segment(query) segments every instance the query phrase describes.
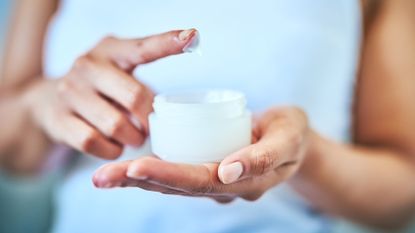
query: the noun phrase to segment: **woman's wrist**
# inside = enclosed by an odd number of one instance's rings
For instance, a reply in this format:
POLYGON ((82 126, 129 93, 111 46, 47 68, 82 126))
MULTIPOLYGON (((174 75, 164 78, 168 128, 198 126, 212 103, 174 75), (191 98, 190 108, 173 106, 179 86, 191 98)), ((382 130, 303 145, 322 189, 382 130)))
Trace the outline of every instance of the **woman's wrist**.
POLYGON ((306 179, 306 180, 316 176, 318 172, 319 174, 322 168, 326 162, 322 152, 322 144, 324 144, 324 140, 317 132, 312 129, 309 129, 308 138, 303 161, 297 173, 293 178, 295 180, 299 179, 303 180, 306 179))
POLYGON ((54 98, 49 93, 50 87, 56 80, 49 80, 44 78, 40 78, 27 85, 20 98, 22 106, 25 110, 33 123, 39 125, 38 117, 36 113, 41 109, 45 98, 54 98))

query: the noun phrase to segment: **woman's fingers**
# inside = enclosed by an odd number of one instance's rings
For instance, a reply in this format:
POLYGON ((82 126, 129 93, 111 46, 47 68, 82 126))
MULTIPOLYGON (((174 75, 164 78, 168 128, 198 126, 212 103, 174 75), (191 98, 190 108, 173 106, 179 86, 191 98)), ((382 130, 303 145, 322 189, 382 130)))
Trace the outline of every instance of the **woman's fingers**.
POLYGON ((129 181, 128 185, 141 187, 145 183, 149 183, 160 186, 189 195, 195 195, 211 193, 214 194, 216 191, 215 183, 220 184, 217 179, 216 174, 216 169, 217 165, 194 165, 176 164, 163 161, 154 157, 146 157, 135 160, 126 162, 109 164, 97 170, 93 179, 99 182, 93 182, 99 187, 103 187, 108 186, 107 183, 120 184, 124 181, 129 181))
POLYGON ((259 141, 230 155, 221 162, 219 169, 219 176, 221 181, 225 184, 230 184, 247 177, 256 177, 261 176, 286 164, 293 164, 298 160, 306 137, 307 123, 302 113, 296 109, 284 109, 277 111, 270 111, 264 115, 257 125, 261 134, 259 141))
MULTIPOLYGON (((70 72, 57 81, 51 82, 47 87, 48 95, 42 95, 41 103, 46 103, 42 109, 33 112, 39 123, 52 138, 65 143, 80 151, 108 159, 114 159, 122 153, 123 145, 128 144, 137 145, 142 143, 148 131, 147 117, 152 111, 152 103, 154 95, 150 89, 135 79, 130 72, 137 65, 153 61, 166 56, 182 53, 185 46, 191 43, 196 34, 196 29, 182 31, 173 31, 141 39, 130 39, 126 40, 110 37, 104 40, 91 51, 77 59, 70 72), (136 124, 138 118, 140 124, 136 124)), ((140 185, 146 185, 141 182, 140 185)))
POLYGON ((221 162, 219 169, 219 176, 221 181, 225 184, 230 184, 246 177, 261 176, 278 167, 285 160, 282 149, 284 146, 285 141, 281 137, 282 135, 278 135, 270 132, 262 137, 258 142, 240 150, 230 155, 221 162))
POLYGON ((113 66, 106 63, 99 62, 89 56, 83 56, 78 59, 73 68, 71 74, 75 77, 81 77, 85 80, 79 80, 79 78, 74 78, 74 80, 82 82, 86 80, 91 85, 94 89, 117 103, 140 120, 144 131, 148 131, 148 119, 147 121, 148 114, 152 112, 152 107, 153 93, 143 84, 134 79, 132 76, 113 66))
POLYGON ((190 43, 197 34, 197 30, 193 29, 187 30, 177 30, 138 39, 120 39, 113 37, 107 37, 101 41, 95 49, 91 52, 92 56, 102 59, 110 60, 116 63, 122 70, 129 72, 138 65, 148 63, 164 57, 182 53, 184 48, 190 43))
POLYGON ((215 178, 211 176, 215 174, 215 165, 192 165, 171 163, 152 157, 147 157, 135 160, 129 165, 127 172, 128 177, 141 180, 149 180, 186 192, 192 191, 194 193, 204 193, 211 189, 215 178))
MULTIPOLYGON (((77 81, 85 85, 85 79, 97 91, 109 98, 121 106, 137 118, 140 122, 144 132, 148 132, 148 116, 152 111, 152 102, 154 95, 145 85, 137 81, 127 72, 137 65, 150 62, 160 58, 175 54, 182 53, 183 48, 189 43, 196 34, 196 30, 192 29, 184 31, 173 31, 140 39, 118 39, 113 37, 109 37, 105 39, 95 48, 88 54, 77 59, 69 76, 73 77, 73 81, 77 81), (112 65, 116 63, 118 67, 112 65)), ((89 120, 107 135, 113 135, 112 129, 107 129, 103 123, 95 122, 98 114, 96 112, 103 109, 96 109, 94 116, 88 115, 89 120)), ((123 143, 130 143, 137 140, 137 136, 125 137, 125 133, 117 133, 121 135, 115 135, 115 139, 123 143)), ((115 130, 126 131, 131 134, 131 123, 124 126, 116 126, 115 130)), ((115 117, 113 121, 125 121, 119 117, 115 117)), ((93 103, 101 108, 105 104, 93 103)), ((78 104, 74 104, 78 109, 82 107, 78 104)), ((82 111, 91 113, 91 111, 82 111)), ((89 98, 88 101, 93 102, 89 98)))
POLYGON ((130 42, 138 46, 137 51, 139 55, 137 57, 136 64, 141 64, 148 63, 167 56, 183 53, 184 47, 188 45, 197 34, 197 29, 190 29, 188 30, 180 30, 172 31, 160 34, 147 37, 142 39, 134 40, 130 40, 130 42))
POLYGON ((196 196, 221 197, 225 197, 228 199, 232 199, 238 196, 242 196, 256 189, 263 184, 260 182, 252 182, 252 180, 245 180, 239 183, 229 185, 225 185, 219 181, 218 175, 218 164, 214 163, 204 164, 200 165, 180 164, 164 161, 154 157, 147 157, 135 160, 130 163, 127 172, 127 177, 139 180, 146 180, 156 184, 162 185, 169 188, 196 196))
POLYGON ((153 111, 152 104, 154 95, 151 90, 137 80, 126 71, 131 71, 136 65, 146 63, 170 55, 181 53, 184 46, 191 41, 196 33, 195 29, 184 31, 173 31, 140 39, 120 39, 109 37, 105 39, 89 53, 77 59, 71 71, 61 84, 60 89, 71 109, 77 113, 107 136, 123 144, 130 144, 137 145, 143 142, 143 137, 133 125, 129 117, 116 107, 120 106, 140 121, 143 133, 148 133, 148 115, 153 111), (96 93, 101 94, 111 101, 106 100, 96 93))
POLYGON ((177 164, 163 161, 153 157, 145 157, 135 160, 108 164, 98 169, 95 173, 93 180, 95 186, 99 188, 120 187, 138 187, 146 190, 169 194, 211 198, 221 203, 227 203, 239 197, 249 200, 255 200, 259 198, 267 188, 269 188, 276 179, 270 175, 255 180, 251 179, 247 179, 233 184, 225 185, 218 180, 217 173, 217 164, 192 165, 186 164, 177 164))
MULTIPOLYGON (((237 196, 249 200, 256 200, 268 189, 285 180, 290 176, 295 173, 302 158, 301 154, 305 147, 308 129, 306 118, 301 111, 294 109, 275 109, 266 113, 258 122, 259 141, 229 156, 218 165, 214 163, 200 165, 180 164, 163 161, 154 157, 145 157, 125 163, 117 176, 111 176, 111 170, 100 169, 96 174, 120 186, 134 186, 149 190, 165 193, 180 195, 209 197, 224 203, 231 201, 237 196), (121 184, 117 179, 129 181, 121 184)), ((105 182, 98 185, 102 187, 106 186, 105 182)))
MULTIPOLYGON (((99 187, 129 186, 138 187, 148 190, 152 187, 151 191, 164 192, 168 190, 172 193, 181 195, 194 196, 201 196, 201 194, 214 194, 215 188, 213 188, 212 175, 217 173, 208 170, 215 170, 214 165, 201 165, 197 166, 181 164, 176 164, 163 161, 154 157, 146 157, 135 160, 108 164, 100 168, 96 171, 93 179, 96 186, 99 187)), ((216 181, 215 183, 220 183, 216 181)))
POLYGON ((150 182, 146 180, 135 179, 127 177, 126 173, 128 168, 132 161, 126 161, 118 162, 107 164, 99 168, 95 173, 92 180, 95 186, 99 188, 127 187, 138 187, 146 190, 151 191, 159 192, 164 194, 187 195, 184 192, 172 189, 159 184, 155 184, 150 182))
POLYGON ((246 177, 260 176, 265 174, 271 170, 277 167, 281 161, 280 151, 277 145, 267 144, 264 140, 260 140, 260 141, 247 147, 240 150, 231 155, 221 162, 219 169, 219 176, 221 181, 225 184, 230 184, 235 182, 246 177))
POLYGON ((58 125, 52 126, 51 133, 55 132, 57 138, 61 141, 80 151, 90 154, 92 154, 105 159, 114 159, 120 156, 122 152, 122 146, 109 140, 92 127, 77 117, 71 114, 67 114, 60 117, 58 125))
POLYGON ((92 90, 82 85, 68 81, 62 81, 58 87, 61 97, 66 100, 67 103, 71 109, 96 128, 104 135, 115 140, 121 144, 134 145, 138 146, 142 144, 144 140, 144 136, 128 119, 127 115, 112 105, 105 99, 92 90))

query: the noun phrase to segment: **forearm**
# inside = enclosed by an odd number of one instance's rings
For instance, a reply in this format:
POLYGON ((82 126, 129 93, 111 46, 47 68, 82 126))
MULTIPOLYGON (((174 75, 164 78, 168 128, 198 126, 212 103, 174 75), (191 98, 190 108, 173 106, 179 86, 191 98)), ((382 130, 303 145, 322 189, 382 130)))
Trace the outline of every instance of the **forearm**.
POLYGON ((42 63, 44 36, 50 19, 58 7, 58 0, 43 0, 33 1, 19 0, 13 2, 13 11, 6 40, 3 63, 0 78, 1 87, 11 87, 11 88, 24 86, 29 82, 33 81, 33 78, 42 76, 42 63))
POLYGON ((44 134, 33 120, 28 108, 29 106, 26 100, 27 94, 34 82, 43 82, 42 59, 42 54, 44 38, 49 20, 57 9, 58 0, 51 0, 29 1, 21 0, 13 2, 14 8, 5 47, 5 52, 1 71, 0 72, 0 117, 1 121, 0 125, 0 166, 15 171, 29 171, 33 169, 32 165, 37 164, 49 147, 49 143, 44 134))
POLYGON ((1 88, 0 93, 0 114, 2 122, 0 133, 0 154, 6 150, 9 146, 11 144, 16 141, 19 136, 21 131, 24 126, 23 122, 27 122, 27 112, 22 100, 20 91, 16 90, 1 88))
POLYGON ((398 152, 384 149, 374 149, 349 145, 342 145, 323 138, 312 132, 309 152, 303 165, 298 174, 291 182, 296 189, 318 207, 326 211, 354 219, 358 221, 381 226, 391 226, 400 224, 403 220, 410 216, 415 208, 415 165, 407 156, 398 152))

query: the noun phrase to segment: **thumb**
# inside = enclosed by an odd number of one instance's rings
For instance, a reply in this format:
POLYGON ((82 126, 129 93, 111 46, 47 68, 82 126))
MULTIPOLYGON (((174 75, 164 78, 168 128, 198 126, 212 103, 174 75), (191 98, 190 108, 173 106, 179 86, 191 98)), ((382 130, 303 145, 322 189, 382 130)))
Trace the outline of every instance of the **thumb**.
POLYGON ((239 150, 225 158, 220 164, 218 170, 219 179, 225 184, 229 184, 248 177, 261 176, 278 167, 286 162, 290 159, 289 155, 293 149, 290 145, 289 141, 294 141, 293 137, 288 132, 290 130, 285 130, 283 126, 279 124, 272 124, 272 122, 277 123, 279 121, 270 121, 267 117, 263 117, 256 125, 257 126, 253 129, 263 133, 262 134, 257 142, 239 150))
POLYGON ((272 109, 265 113, 257 122, 256 129, 261 135, 259 141, 230 155, 221 162, 218 169, 218 175, 223 184, 235 183, 238 180, 249 177, 259 176, 263 175, 284 165, 294 164, 301 160, 305 150, 306 140, 308 132, 307 119, 305 114, 300 110, 296 108, 284 108, 280 109, 272 109))
POLYGON ((113 37, 106 37, 92 52, 95 57, 108 59, 117 64, 121 68, 128 71, 132 71, 137 65, 148 63, 167 56, 178 54, 189 51, 191 50, 190 46, 197 45, 198 35, 198 31, 195 29, 190 29, 186 30, 175 30, 143 38, 135 39, 121 39, 113 37))
POLYGON ((238 151, 231 155, 221 162, 219 166, 218 173, 219 178, 223 184, 228 184, 233 183, 239 180, 244 178, 256 176, 260 176, 268 172, 274 168, 278 166, 278 152, 276 151, 270 146, 260 142, 258 142, 238 151))

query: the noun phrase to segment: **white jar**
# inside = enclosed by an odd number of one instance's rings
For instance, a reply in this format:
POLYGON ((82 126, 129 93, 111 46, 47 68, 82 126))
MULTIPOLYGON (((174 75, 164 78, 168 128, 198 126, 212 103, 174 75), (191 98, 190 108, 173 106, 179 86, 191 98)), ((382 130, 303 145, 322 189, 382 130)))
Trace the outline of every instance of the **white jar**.
POLYGON ((171 162, 192 163, 221 162, 227 155, 251 144, 251 114, 246 108, 246 99, 243 93, 230 90, 209 90, 156 95, 153 105, 154 111, 149 117, 151 144, 153 153, 163 159, 171 162))

